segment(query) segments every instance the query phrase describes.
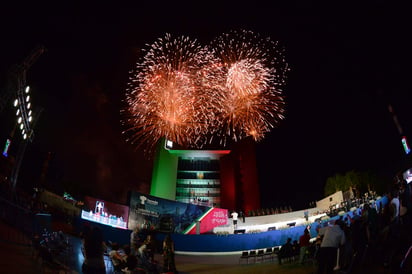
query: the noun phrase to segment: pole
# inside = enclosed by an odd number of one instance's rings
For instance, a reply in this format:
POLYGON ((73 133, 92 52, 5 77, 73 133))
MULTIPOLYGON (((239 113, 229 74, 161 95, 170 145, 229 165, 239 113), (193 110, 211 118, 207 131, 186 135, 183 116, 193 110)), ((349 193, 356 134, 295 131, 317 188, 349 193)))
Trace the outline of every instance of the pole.
POLYGON ((391 114, 396 127, 397 127, 398 131, 401 136, 403 135, 403 131, 401 126, 395 113, 394 112, 393 108, 391 104, 389 104, 388 107, 388 109, 391 114))
MULTIPOLYGON (((16 162, 13 168, 11 176, 11 181, 13 193, 15 190, 20 169, 24 156, 28 143, 33 139, 23 139, 20 144, 16 158, 16 162)), ((33 129, 42 111, 42 109, 41 109, 37 111, 33 118, 33 129)))
POLYGON ((388 109, 392 116, 392 118, 396 127, 401 138, 401 142, 406 155, 404 162, 402 165, 406 165, 405 166, 401 168, 409 168, 410 164, 410 156, 409 156, 411 151, 408 144, 407 139, 402 128, 391 104, 388 104, 388 109))
POLYGON ((28 91, 26 83, 27 73, 28 70, 35 62, 46 50, 45 46, 39 45, 31 51, 31 52, 22 62, 14 66, 12 70, 11 77, 13 77, 13 84, 15 84, 17 99, 16 98, 17 103, 15 106, 19 108, 21 115, 19 119, 22 119, 22 123, 23 127, 22 131, 23 139, 20 144, 16 158, 16 162, 13 168, 11 176, 11 180, 12 190, 14 193, 15 189, 19 172, 28 143, 32 141, 34 137, 33 129, 43 109, 40 109, 34 113, 32 123, 30 123, 30 103, 26 104, 28 101, 29 96, 25 97, 27 95, 28 91))

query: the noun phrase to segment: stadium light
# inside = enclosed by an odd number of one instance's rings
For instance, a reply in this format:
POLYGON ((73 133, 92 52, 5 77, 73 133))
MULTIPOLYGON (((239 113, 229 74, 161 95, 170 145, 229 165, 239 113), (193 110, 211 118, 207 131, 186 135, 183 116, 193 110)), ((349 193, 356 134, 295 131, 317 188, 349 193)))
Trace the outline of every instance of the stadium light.
POLYGON ((32 114, 30 98, 31 99, 29 92, 30 92, 30 86, 25 86, 24 91, 22 90, 18 90, 17 93, 17 98, 14 100, 13 105, 17 108, 16 112, 16 116, 18 116, 18 120, 17 121, 20 126, 21 133, 24 140, 31 137, 32 133, 32 129, 31 128, 30 123, 32 120, 32 114))

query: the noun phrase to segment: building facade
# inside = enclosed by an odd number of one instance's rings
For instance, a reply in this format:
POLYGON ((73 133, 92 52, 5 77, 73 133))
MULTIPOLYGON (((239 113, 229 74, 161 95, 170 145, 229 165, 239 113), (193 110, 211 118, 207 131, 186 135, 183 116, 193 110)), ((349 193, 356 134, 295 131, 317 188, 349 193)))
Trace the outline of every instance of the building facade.
POLYGON ((195 150, 177 149, 170 141, 162 140, 157 149, 154 161, 150 195, 172 200, 188 203, 192 203, 217 207, 225 208, 229 210, 243 210, 245 213, 252 209, 260 208, 260 199, 256 165, 255 148, 252 140, 248 140, 238 143, 229 150, 195 150))

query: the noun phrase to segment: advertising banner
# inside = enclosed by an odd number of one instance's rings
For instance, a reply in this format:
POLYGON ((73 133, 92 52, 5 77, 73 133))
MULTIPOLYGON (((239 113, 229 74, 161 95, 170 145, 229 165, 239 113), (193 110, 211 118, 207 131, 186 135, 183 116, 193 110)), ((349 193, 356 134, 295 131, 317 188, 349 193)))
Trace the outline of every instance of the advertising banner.
POLYGON ((212 231, 214 227, 227 224, 227 209, 214 208, 207 206, 189 203, 178 202, 136 192, 132 192, 130 196, 129 229, 140 228, 155 229, 159 231, 187 234, 204 233, 212 231), (198 228, 196 231, 196 224, 198 228))
POLYGON ((211 209, 207 212, 200 218, 198 220, 195 224, 191 226, 186 229, 185 234, 197 234, 198 232, 201 234, 206 233, 210 231, 213 231, 213 228, 217 226, 226 225, 228 222, 228 213, 227 209, 215 208, 209 208, 211 209))

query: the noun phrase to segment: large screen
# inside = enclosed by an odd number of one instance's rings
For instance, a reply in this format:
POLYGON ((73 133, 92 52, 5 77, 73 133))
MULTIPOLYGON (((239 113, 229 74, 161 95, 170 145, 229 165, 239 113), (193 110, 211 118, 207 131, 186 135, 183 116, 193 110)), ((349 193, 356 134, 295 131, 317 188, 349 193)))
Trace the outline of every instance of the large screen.
POLYGON ((127 229, 127 225, 129 216, 129 207, 127 206, 105 201, 100 199, 95 198, 86 196, 84 203, 84 207, 81 214, 82 219, 114 227, 123 229, 127 229))

